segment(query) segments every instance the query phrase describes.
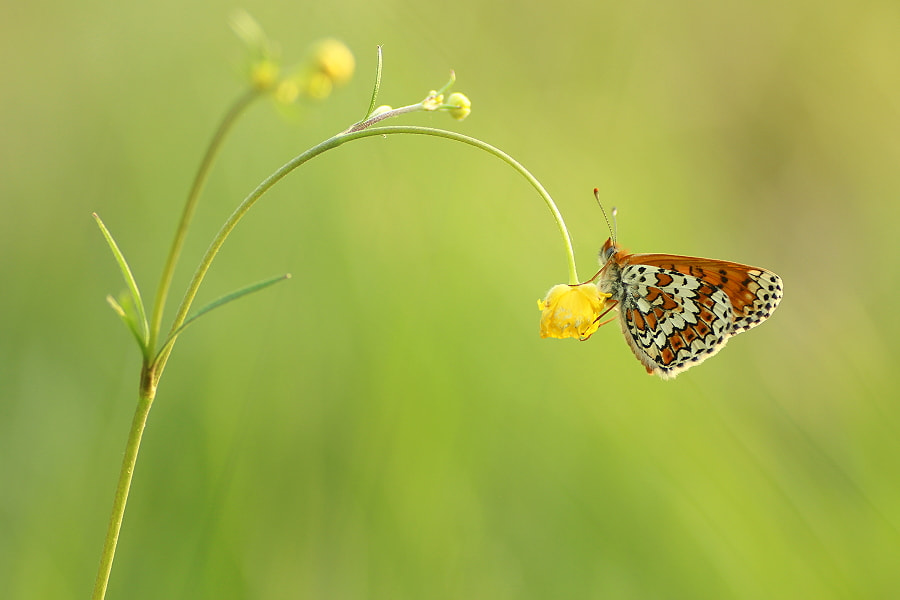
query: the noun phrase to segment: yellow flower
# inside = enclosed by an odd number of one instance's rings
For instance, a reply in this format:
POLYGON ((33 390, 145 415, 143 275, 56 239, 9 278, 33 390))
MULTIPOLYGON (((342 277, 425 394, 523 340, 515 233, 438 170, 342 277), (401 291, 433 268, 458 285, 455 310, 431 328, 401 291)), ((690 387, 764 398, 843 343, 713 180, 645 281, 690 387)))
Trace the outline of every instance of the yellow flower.
POLYGON ((595 284, 590 282, 573 286, 561 284, 553 287, 543 301, 539 300, 538 305, 542 313, 540 325, 540 334, 542 338, 567 338, 571 337, 585 340, 595 333, 601 324, 599 320, 605 309, 610 294, 601 293, 595 284))
POLYGON ((451 117, 457 120, 463 120, 471 113, 471 102, 469 98, 460 92, 453 92, 447 99, 447 104, 453 106, 448 111, 451 117))
POLYGON ((340 41, 333 39, 326 39, 317 43, 314 48, 313 59, 317 70, 328 78, 335 85, 340 85, 349 81, 353 74, 355 67, 355 59, 349 48, 340 41))

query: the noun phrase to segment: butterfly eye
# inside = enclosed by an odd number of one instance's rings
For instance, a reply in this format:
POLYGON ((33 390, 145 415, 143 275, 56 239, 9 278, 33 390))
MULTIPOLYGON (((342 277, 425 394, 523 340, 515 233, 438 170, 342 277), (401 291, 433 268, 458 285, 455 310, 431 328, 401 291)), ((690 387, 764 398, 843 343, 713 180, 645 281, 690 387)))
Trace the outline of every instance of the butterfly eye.
POLYGON ((616 252, 615 248, 611 246, 604 246, 600 253, 600 258, 603 263, 607 262, 616 252))

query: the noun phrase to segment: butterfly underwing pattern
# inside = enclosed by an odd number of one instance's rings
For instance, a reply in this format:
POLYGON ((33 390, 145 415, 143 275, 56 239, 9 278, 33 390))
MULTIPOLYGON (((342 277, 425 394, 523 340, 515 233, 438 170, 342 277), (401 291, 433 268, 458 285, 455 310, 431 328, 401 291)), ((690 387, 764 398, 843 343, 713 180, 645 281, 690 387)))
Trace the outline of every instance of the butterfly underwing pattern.
POLYGON ((731 337, 755 327, 771 316, 783 296, 783 283, 779 276, 768 270, 732 262, 665 254, 629 254, 610 237, 600 252, 601 271, 597 283, 601 292, 608 293, 618 309, 621 328, 630 347, 649 373, 669 379, 709 358, 722 349, 731 337))

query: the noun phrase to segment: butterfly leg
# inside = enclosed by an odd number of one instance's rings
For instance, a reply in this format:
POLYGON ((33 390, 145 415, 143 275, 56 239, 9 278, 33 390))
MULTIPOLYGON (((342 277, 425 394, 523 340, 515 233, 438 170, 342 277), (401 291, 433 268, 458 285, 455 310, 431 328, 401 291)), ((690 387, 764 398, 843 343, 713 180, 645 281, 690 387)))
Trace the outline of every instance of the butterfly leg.
MULTIPOLYGON (((593 282, 602 274, 607 267, 609 263, 606 263, 597 273, 584 282, 584 283, 588 283, 593 282)), ((581 285, 583 284, 578 284, 581 285)))
MULTIPOLYGON (((614 309, 615 309, 618 304, 618 300, 614 300, 610 302, 609 307, 600 314, 595 320, 595 322, 600 320, 614 309)), ((613 317, 599 324, 598 328, 613 321, 617 317, 613 317)))

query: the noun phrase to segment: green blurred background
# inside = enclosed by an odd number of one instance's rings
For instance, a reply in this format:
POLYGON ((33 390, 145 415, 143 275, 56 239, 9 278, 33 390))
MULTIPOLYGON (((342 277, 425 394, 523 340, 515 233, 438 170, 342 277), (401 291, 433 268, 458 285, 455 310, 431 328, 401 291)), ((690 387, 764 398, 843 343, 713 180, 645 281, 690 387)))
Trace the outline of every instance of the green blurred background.
MULTIPOLYGON (((180 340, 164 377, 142 449, 107 598, 511 598, 888 598, 900 595, 900 407, 897 403, 900 177, 900 6, 892 0, 852 2, 574 2, 529 9, 500 2, 260 2, 243 5, 281 45, 286 61, 302 58, 313 40, 334 35, 352 47, 359 65, 352 82, 298 120, 285 120, 270 102, 260 102, 240 121, 211 175, 175 283, 174 303, 215 230, 246 192, 287 159, 360 118, 369 100, 376 43, 385 46, 382 102, 397 106, 418 101, 454 69, 475 110, 462 124, 442 114, 412 115, 399 122, 455 129, 498 145, 528 166, 557 200, 573 235, 582 277, 590 276, 607 230, 590 192, 599 186, 605 206, 619 206, 619 240, 633 251, 703 255, 769 267, 785 279, 786 297, 773 319, 700 367, 668 383, 646 375, 612 324, 585 343, 539 339, 536 299, 567 277, 562 246, 548 211, 521 176, 485 153, 440 139, 398 136, 357 141, 307 164, 265 197, 226 244, 201 291, 201 303, 252 281, 291 271, 294 279, 207 316, 180 340)), ((90 213, 103 216, 151 299, 193 171, 218 120, 240 91, 241 47, 227 25, 232 2, 38 2, 5 4, 0 46, 0 598, 85 598, 90 594, 136 394, 139 359, 132 340, 103 299, 124 286, 90 213)))

